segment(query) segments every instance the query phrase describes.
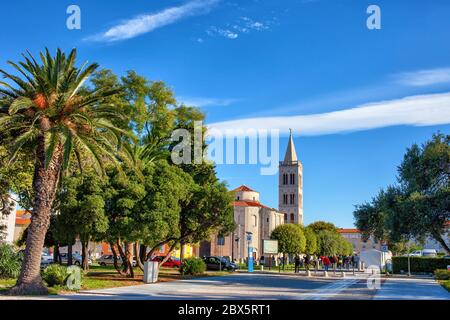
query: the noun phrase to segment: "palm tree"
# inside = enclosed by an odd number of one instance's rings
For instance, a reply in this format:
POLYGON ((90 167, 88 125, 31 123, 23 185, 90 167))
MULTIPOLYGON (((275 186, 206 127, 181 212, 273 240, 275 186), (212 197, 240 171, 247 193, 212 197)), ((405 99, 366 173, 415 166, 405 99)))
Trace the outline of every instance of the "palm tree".
POLYGON ((101 104, 106 97, 116 94, 119 90, 115 88, 89 90, 82 85, 98 67, 96 63, 86 66, 76 67, 76 49, 72 50, 67 56, 59 48, 53 58, 47 48, 44 53, 40 53, 41 63, 37 62, 31 54, 23 54, 24 60, 17 64, 11 61, 7 63, 20 72, 19 76, 8 73, 0 68, 0 72, 9 82, 0 81, 0 86, 6 87, 0 90, 0 130, 9 137, 8 146, 11 156, 10 161, 14 161, 19 152, 29 152, 34 154, 34 174, 32 187, 34 193, 32 217, 28 232, 24 259, 20 275, 15 287, 11 289, 11 294, 43 293, 48 292, 40 276, 40 262, 46 232, 49 226, 51 210, 55 197, 61 174, 68 168, 71 158, 76 159, 81 167, 81 156, 88 156, 98 170, 103 171, 105 160, 116 162, 121 138, 125 132, 115 127, 110 120, 121 115, 112 106, 101 104))

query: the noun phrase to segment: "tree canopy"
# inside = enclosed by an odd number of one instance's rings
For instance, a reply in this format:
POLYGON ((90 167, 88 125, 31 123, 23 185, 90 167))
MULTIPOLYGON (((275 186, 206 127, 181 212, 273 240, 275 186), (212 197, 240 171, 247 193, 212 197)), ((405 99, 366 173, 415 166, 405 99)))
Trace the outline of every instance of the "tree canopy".
POLYGON ((450 220, 450 135, 436 134, 421 146, 415 144, 408 149, 398 169, 398 184, 388 187, 380 192, 369 202, 356 206, 354 215, 357 227, 362 231, 365 237, 372 235, 376 238, 394 244, 414 240, 421 241, 430 236, 440 243, 445 250, 450 253, 450 249, 443 236, 446 232, 446 225, 450 220))

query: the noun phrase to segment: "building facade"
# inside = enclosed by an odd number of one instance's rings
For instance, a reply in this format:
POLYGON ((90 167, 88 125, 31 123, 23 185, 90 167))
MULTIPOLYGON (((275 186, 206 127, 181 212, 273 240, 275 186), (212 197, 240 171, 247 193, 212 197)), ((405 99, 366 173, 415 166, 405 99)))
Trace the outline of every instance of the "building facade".
POLYGON ((381 250, 381 243, 376 241, 372 236, 367 241, 363 241, 361 231, 357 229, 348 229, 342 228, 337 230, 339 234, 340 234, 348 241, 352 244, 354 253, 359 254, 366 250, 374 249, 381 250))
POLYGON ((204 241, 200 244, 198 256, 226 256, 233 260, 243 261, 247 258, 249 246, 252 247, 253 257, 257 259, 264 255, 263 248, 263 240, 268 240, 273 229, 284 223, 284 214, 276 210, 264 205, 260 201, 260 193, 246 186, 243 185, 233 191, 235 196, 233 204, 234 210, 234 217, 237 227, 232 233, 224 237, 221 237, 215 234, 211 236, 210 241, 204 241), (247 238, 250 233, 251 241, 247 238))
POLYGON ((284 160, 279 163, 279 181, 278 186, 279 202, 279 206, 278 210, 262 204, 260 200, 260 193, 244 185, 241 186, 233 191, 235 198, 233 203, 234 211, 234 217, 237 227, 232 233, 224 237, 220 237, 217 235, 212 235, 209 241, 205 241, 200 244, 198 256, 227 256, 234 260, 243 261, 248 255, 248 250, 249 244, 252 248, 253 256, 257 260, 266 254, 263 251, 263 241, 270 239, 271 232, 278 226, 284 223, 292 223, 303 224, 303 168, 302 164, 298 159, 291 130, 290 134, 284 160), (251 242, 247 241, 249 233, 251 236, 251 242))

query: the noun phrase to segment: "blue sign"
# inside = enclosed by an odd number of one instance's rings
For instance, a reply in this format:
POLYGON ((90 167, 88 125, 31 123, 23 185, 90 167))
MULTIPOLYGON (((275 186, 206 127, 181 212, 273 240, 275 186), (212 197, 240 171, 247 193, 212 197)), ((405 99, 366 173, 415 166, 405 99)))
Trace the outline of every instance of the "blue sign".
POLYGON ((248 271, 249 273, 253 272, 253 248, 250 246, 248 246, 248 266, 247 264, 248 271))

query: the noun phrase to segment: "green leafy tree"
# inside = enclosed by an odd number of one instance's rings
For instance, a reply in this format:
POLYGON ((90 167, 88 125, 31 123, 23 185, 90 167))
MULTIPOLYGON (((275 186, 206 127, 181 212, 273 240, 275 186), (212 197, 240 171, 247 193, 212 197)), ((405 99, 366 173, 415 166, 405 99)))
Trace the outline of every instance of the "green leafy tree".
POLYGON ((306 244, 305 253, 311 255, 316 254, 318 250, 318 242, 316 234, 312 228, 307 227, 303 229, 306 241, 306 244))
POLYGON ((308 225, 308 228, 312 229, 316 234, 321 231, 325 230, 335 232, 337 231, 337 227, 333 224, 329 222, 321 221, 317 221, 308 225))
POLYGON ((398 186, 391 186, 382 191, 370 202, 356 207, 354 214, 357 227, 362 230, 366 237, 372 235, 391 244, 400 243, 406 243, 412 240, 423 241, 426 237, 430 236, 440 243, 445 250, 450 254, 450 248, 444 238, 446 224, 450 219, 450 135, 437 134, 420 147, 416 144, 408 149, 401 164, 398 169, 399 174, 398 178, 399 182, 398 186))
POLYGON ((67 241, 68 243, 72 243, 71 239, 67 239, 70 235, 79 237, 82 245, 82 267, 85 271, 89 269, 87 248, 90 240, 97 238, 108 230, 108 221, 104 211, 105 203, 103 196, 103 191, 104 179, 91 170, 86 170, 81 174, 75 174, 65 177, 62 182, 63 187, 59 196, 60 200, 59 213, 56 217, 56 224, 57 236, 62 236, 61 242, 67 241))
POLYGON ((318 241, 320 245, 319 244, 319 249, 318 251, 320 255, 325 256, 329 256, 338 254, 341 248, 340 247, 340 235, 337 233, 333 231, 324 229, 325 230, 320 230, 317 234, 318 241))
POLYGON ((98 68, 97 64, 88 65, 84 69, 76 67, 76 50, 73 50, 67 55, 58 49, 54 58, 47 49, 41 56, 41 60, 39 64, 32 55, 24 56, 24 61, 18 63, 8 62, 19 74, 19 77, 0 69, 0 73, 10 82, 1 81, 0 85, 6 88, 0 90, 0 126, 8 137, 7 144, 11 163, 23 152, 35 155, 33 182, 32 220, 30 225, 22 270, 16 285, 10 293, 17 294, 42 293, 47 292, 40 275, 40 258, 61 172, 68 168, 72 153, 80 155, 81 150, 91 158, 95 166, 99 169, 103 168, 105 160, 116 161, 117 146, 123 132, 111 123, 111 119, 120 115, 109 106, 103 105, 104 99, 117 93, 117 89, 93 90, 80 90, 90 75, 98 68))
POLYGON ((284 269, 286 258, 286 254, 298 254, 304 252, 306 248, 306 239, 303 231, 300 225, 294 224, 284 224, 275 228, 272 232, 270 238, 273 240, 278 240, 278 248, 279 252, 283 253, 284 258, 283 261, 283 267, 284 269))

